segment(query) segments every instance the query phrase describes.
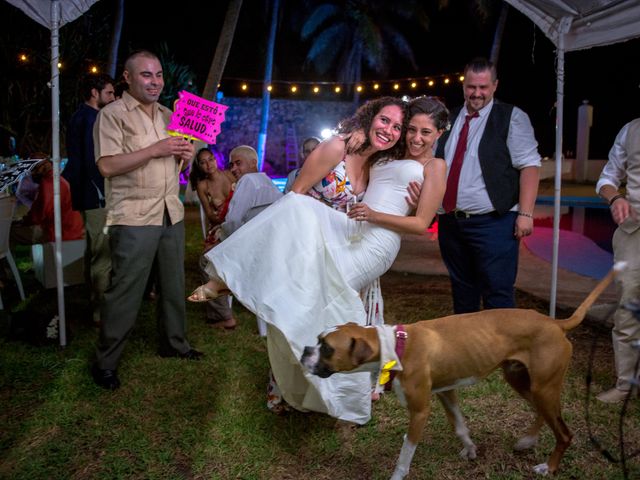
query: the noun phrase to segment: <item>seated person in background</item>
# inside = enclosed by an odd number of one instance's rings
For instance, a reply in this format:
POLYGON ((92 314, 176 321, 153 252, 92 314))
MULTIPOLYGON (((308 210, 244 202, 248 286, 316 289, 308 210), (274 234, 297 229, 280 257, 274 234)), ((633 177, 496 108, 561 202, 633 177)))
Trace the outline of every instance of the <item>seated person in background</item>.
POLYGON ((250 146, 243 145, 235 148, 229 154, 231 172, 237 181, 234 193, 229 205, 225 220, 220 226, 219 237, 222 241, 265 208, 280 198, 282 194, 267 175, 257 170, 257 152, 250 146))
POLYGON ((224 221, 232 195, 232 189, 235 179, 231 171, 219 169, 215 155, 207 148, 201 148, 192 164, 189 179, 192 190, 196 190, 199 199, 209 224, 205 248, 211 248, 211 238, 214 227, 218 225, 224 221))
POLYGON ((300 160, 299 167, 291 171, 288 175, 287 180, 284 191, 285 194, 290 191, 297 177, 299 172, 303 165, 305 161, 310 154, 321 142, 320 138, 314 137, 307 137, 302 143, 300 154, 300 160))
MULTIPOLYGON (((257 171, 257 152, 250 146, 243 145, 235 148, 229 154, 231 172, 237 181, 224 222, 214 228, 214 243, 211 247, 228 237, 244 224, 272 203, 281 198, 282 194, 266 174, 257 171)), ((236 323, 231 314, 227 295, 207 301, 207 317, 209 321, 219 322, 226 329, 235 329, 236 323), (214 310, 218 315, 213 316, 214 310)), ((205 270, 208 260, 204 254, 200 257, 199 264, 202 277, 208 281, 208 275, 205 270)), ((202 301, 201 297, 206 296, 206 291, 196 289, 189 298, 196 301, 202 301)), ((266 335, 265 326, 260 324, 259 329, 262 336, 266 335)))
MULTIPOLYGON (((216 238, 217 226, 224 221, 233 192, 232 188, 236 179, 228 170, 219 170, 216 158, 208 148, 203 148, 198 151, 192 164, 189 178, 192 189, 197 191, 198 196, 208 221, 207 235, 205 239, 203 254, 217 243, 216 238)), ((230 330, 235 328, 236 322, 232 315, 229 296, 225 295, 206 302, 206 321, 216 327, 221 327, 230 330)), ((208 281, 208 275, 204 270, 207 260, 202 254, 199 261, 200 273, 203 281, 208 281)))
MULTIPOLYGON (((55 241, 53 189, 53 169, 52 162, 48 159, 44 159, 34 167, 31 173, 32 180, 38 184, 38 191, 30 209, 20 222, 15 222, 11 228, 11 243, 34 244, 55 241)), ((60 194, 61 232, 63 241, 80 239, 84 237, 84 230, 82 218, 79 212, 72 210, 70 188, 68 182, 60 176, 60 194)))

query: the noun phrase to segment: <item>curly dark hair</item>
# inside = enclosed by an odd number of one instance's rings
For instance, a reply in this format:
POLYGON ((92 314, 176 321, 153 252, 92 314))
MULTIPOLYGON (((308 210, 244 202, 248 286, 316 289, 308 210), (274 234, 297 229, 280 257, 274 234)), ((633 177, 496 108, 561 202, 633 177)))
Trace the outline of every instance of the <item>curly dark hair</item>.
POLYGON ((403 115, 402 131, 398 141, 392 148, 382 151, 378 151, 369 157, 368 162, 372 165, 382 158, 389 158, 394 159, 403 158, 405 147, 405 139, 407 116, 407 103, 400 98, 388 96, 384 96, 368 101, 357 109, 354 115, 341 121, 338 125, 337 130, 338 133, 350 133, 360 129, 364 131, 366 137, 363 144, 356 153, 361 153, 367 149, 371 144, 368 135, 375 116, 386 106, 395 105, 401 108, 403 115))
POLYGON ((191 186, 191 189, 195 191, 198 183, 206 178, 207 176, 200 166, 199 161, 200 154, 204 152, 210 152, 209 148, 205 147, 198 150, 192 163, 191 164, 191 169, 189 173, 189 182, 191 186))
POLYGON ((425 114, 432 118, 435 126, 438 130, 446 130, 450 127, 449 120, 449 111, 441 100, 436 97, 430 96, 422 96, 412 99, 408 104, 407 123, 415 114, 425 114))

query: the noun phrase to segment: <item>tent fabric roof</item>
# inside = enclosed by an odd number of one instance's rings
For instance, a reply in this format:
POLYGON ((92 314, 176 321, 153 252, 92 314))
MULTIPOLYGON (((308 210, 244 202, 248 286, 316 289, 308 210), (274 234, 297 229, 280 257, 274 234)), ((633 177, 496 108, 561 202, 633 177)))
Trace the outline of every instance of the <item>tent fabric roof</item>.
MULTIPOLYGON (((7 0, 7 2, 13 5, 21 10, 32 19, 49 29, 52 29, 51 18, 51 10, 52 0, 7 0)), ((60 27, 76 19, 89 9, 97 0, 64 0, 59 1, 60 7, 60 27)))
POLYGON ((569 25, 564 41, 564 47, 566 51, 578 50, 621 42, 640 36, 640 2, 636 0, 504 0, 509 4, 531 19, 557 47, 563 28, 563 21, 569 25))

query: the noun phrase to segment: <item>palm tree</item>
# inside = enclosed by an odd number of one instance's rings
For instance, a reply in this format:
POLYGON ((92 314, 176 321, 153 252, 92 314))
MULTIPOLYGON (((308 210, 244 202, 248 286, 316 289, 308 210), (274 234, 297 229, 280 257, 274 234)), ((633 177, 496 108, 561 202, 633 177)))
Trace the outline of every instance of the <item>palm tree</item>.
POLYGON ((490 56, 490 60, 493 64, 497 66, 498 62, 502 39, 506 23, 509 6, 507 2, 503 1, 502 4, 500 14, 496 27, 490 56))
POLYGON ((197 93, 197 89, 195 85, 195 74, 188 65, 177 63, 166 41, 159 44, 158 53, 158 57, 163 68, 164 86, 160 97, 159 102, 169 108, 172 109, 180 91, 187 91, 193 93, 197 93))
POLYGON ((270 97, 270 93, 267 87, 271 83, 274 52, 276 35, 280 4, 280 0, 272 0, 272 6, 271 19, 268 43, 263 90, 261 121, 257 146, 258 160, 258 170, 261 171, 263 166, 266 147, 267 129, 269 117, 270 97))
POLYGON ((306 65, 312 65, 318 73, 325 74, 335 66, 338 80, 350 87, 361 81, 364 66, 379 75, 386 75, 392 51, 400 58, 405 59, 413 69, 418 70, 412 49, 402 30, 413 24, 427 31, 428 27, 428 17, 420 1, 409 0, 390 2, 386 0, 350 0, 346 1, 332 0, 316 6, 302 27, 301 36, 303 40, 311 40, 311 45, 306 57, 306 65), (399 26, 393 25, 394 20, 400 21, 399 26))
POLYGON ((219 83, 221 79, 231 47, 242 4, 242 0, 230 0, 224 22, 215 52, 206 81, 202 96, 207 99, 211 100, 215 100, 219 83))
POLYGON ((107 72, 111 77, 115 79, 119 45, 121 36, 124 16, 124 0, 118 0, 117 3, 110 43, 107 67, 107 72))

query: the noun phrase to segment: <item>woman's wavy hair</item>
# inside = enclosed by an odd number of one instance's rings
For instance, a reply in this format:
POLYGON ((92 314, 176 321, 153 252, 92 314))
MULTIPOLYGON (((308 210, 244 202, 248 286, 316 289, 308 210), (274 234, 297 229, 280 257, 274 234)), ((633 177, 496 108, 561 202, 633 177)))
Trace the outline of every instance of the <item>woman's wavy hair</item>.
POLYGON ((438 130, 448 130, 450 127, 449 112, 444 103, 439 98, 432 96, 421 96, 413 99, 409 102, 407 116, 406 114, 407 122, 408 123, 412 117, 418 114, 425 114, 432 118, 435 126, 438 130))
POLYGON ((348 134, 356 130, 361 129, 365 134, 365 140, 363 144, 355 153, 362 153, 371 145, 368 134, 371 128, 374 117, 386 106, 395 105, 401 108, 403 115, 403 119, 402 130, 398 141, 392 148, 385 150, 376 152, 369 157, 368 162, 372 165, 382 158, 387 158, 396 159, 401 158, 405 150, 405 140, 407 117, 407 103, 400 98, 388 96, 384 96, 368 101, 357 109, 354 115, 341 121, 338 125, 337 129, 337 133, 348 134))
POLYGON ((211 151, 206 147, 199 149, 195 156, 195 157, 191 164, 191 169, 189 173, 189 181, 191 189, 195 191, 199 182, 203 180, 207 177, 206 173, 203 171, 199 163, 199 158, 201 153, 208 151, 211 151))

